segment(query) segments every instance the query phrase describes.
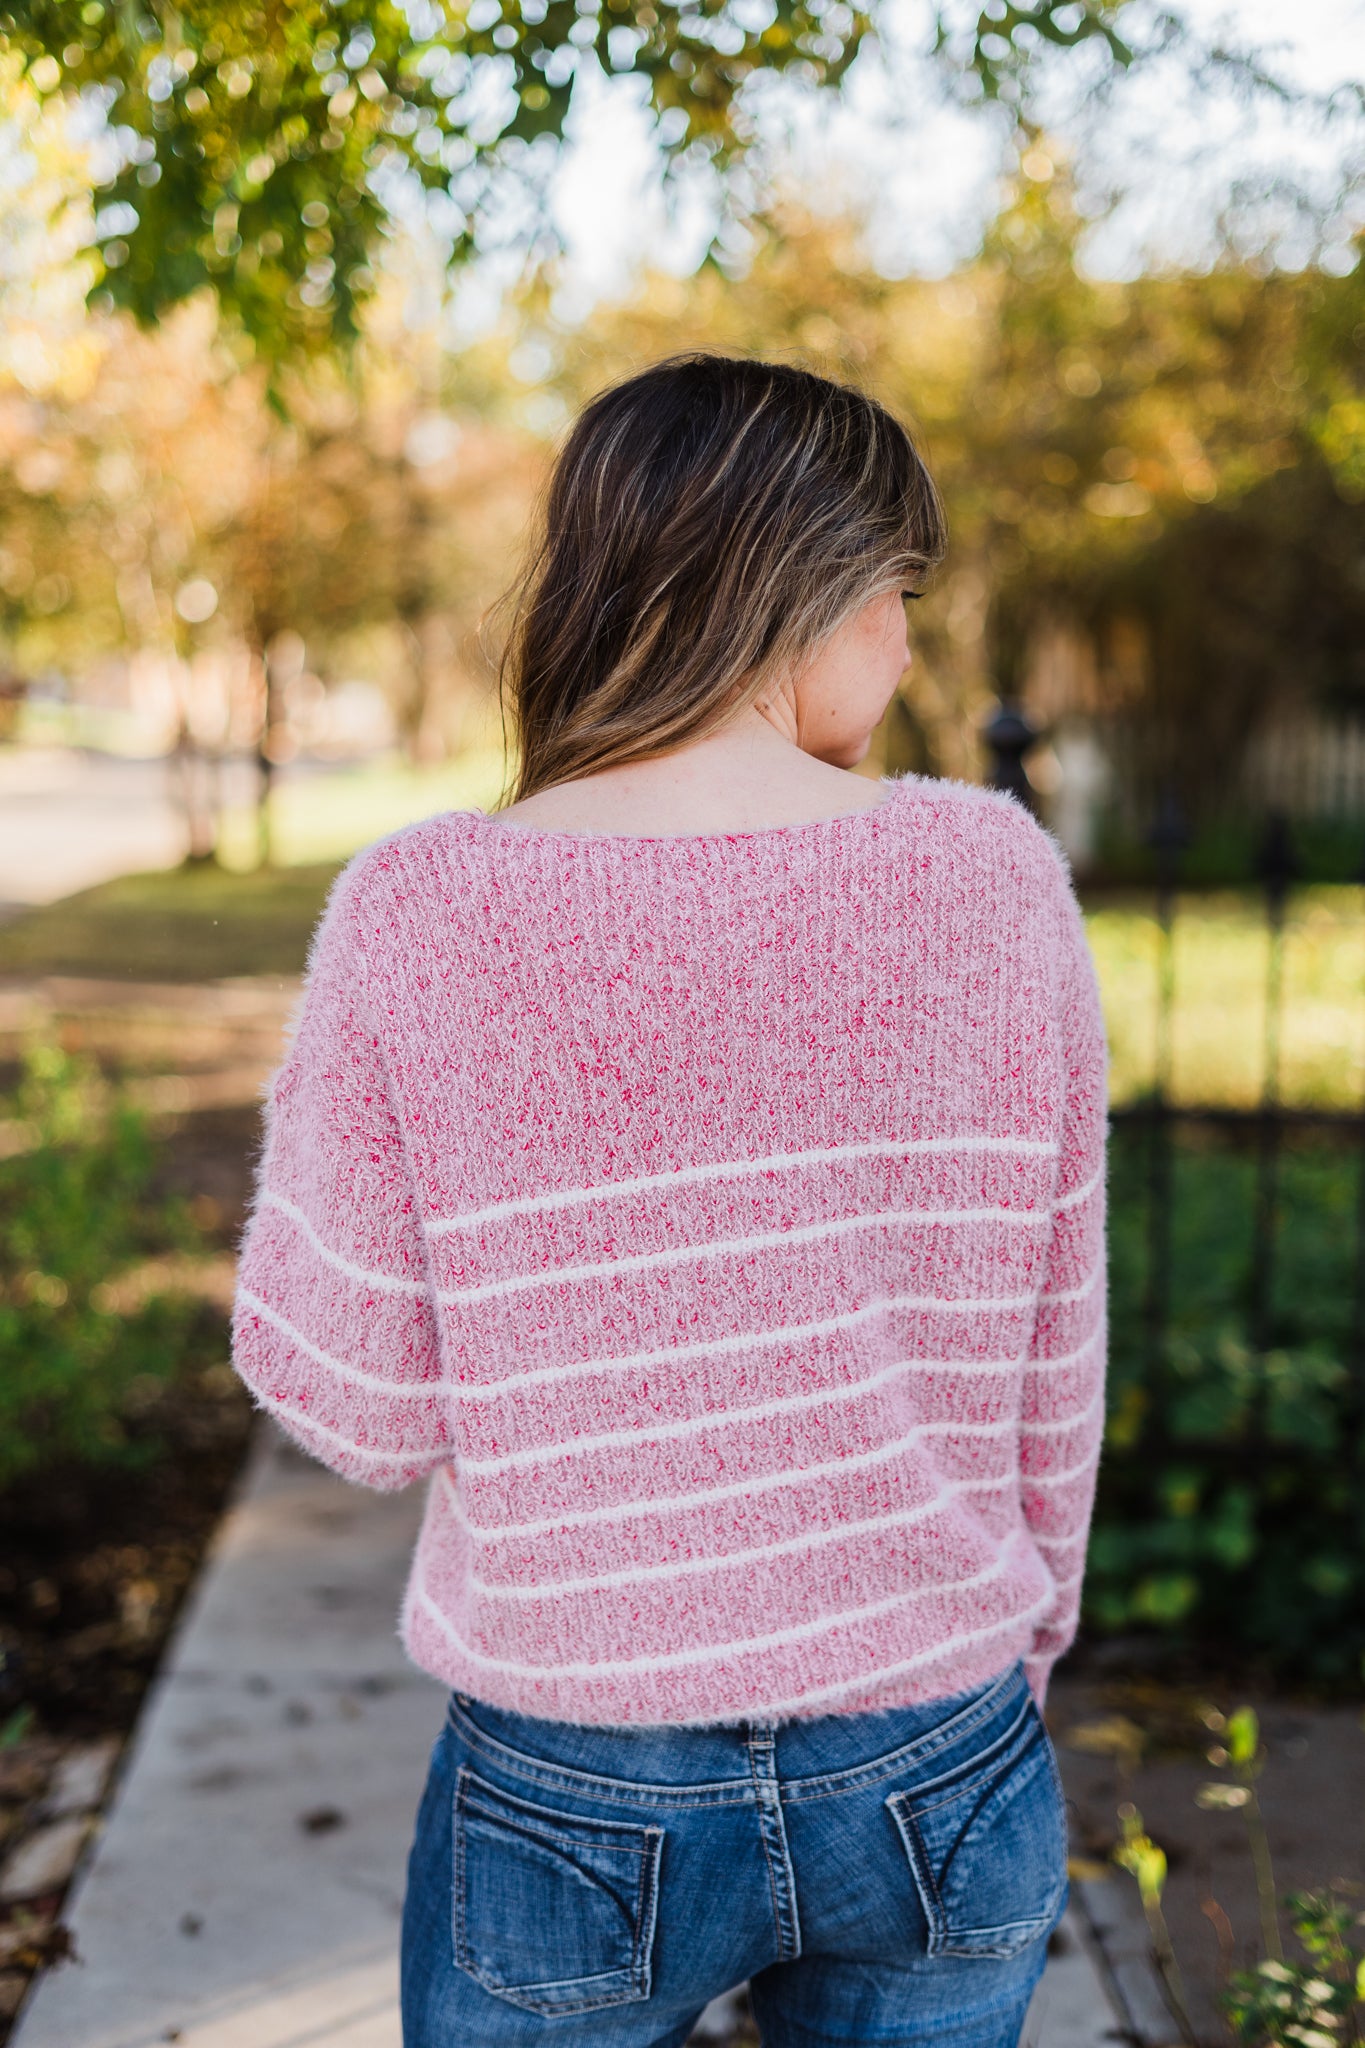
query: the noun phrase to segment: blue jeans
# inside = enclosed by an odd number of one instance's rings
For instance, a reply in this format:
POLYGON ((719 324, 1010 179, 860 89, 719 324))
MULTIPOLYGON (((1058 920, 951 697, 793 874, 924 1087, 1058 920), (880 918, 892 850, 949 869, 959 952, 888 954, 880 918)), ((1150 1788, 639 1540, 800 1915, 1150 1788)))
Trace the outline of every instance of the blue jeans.
POLYGON ((884 1712, 704 1727, 593 1727, 529 1718, 456 1694, 434 1749, 409 1861, 402 1935, 403 2048, 681 2048, 706 2002, 745 1980, 766 2048, 1016 2048, 1028 2004, 1067 1898, 1065 1807, 1053 1749, 1019 1664, 984 1685, 945 1699, 884 1712))

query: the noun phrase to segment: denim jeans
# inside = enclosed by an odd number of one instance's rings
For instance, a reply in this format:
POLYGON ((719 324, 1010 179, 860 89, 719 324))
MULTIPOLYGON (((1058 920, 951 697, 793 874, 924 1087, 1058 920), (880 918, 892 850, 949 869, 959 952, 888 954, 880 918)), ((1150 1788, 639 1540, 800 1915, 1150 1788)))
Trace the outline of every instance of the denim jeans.
POLYGON ((984 1685, 937 1701, 882 1712, 704 1727, 593 1727, 529 1718, 456 1694, 434 1749, 409 1861, 402 1935, 403 2048, 540 2048, 681 2048, 706 2002, 747 1979, 765 2048, 1014 2048, 1067 1893, 1065 1808, 1053 1748, 1019 1664, 984 1685))

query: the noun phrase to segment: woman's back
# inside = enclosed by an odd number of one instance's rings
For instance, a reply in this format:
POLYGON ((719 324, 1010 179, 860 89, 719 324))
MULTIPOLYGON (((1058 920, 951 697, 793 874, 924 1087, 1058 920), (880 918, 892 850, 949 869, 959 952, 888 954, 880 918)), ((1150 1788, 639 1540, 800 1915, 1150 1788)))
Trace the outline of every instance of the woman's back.
POLYGON ((408 1652, 451 1689, 416 1823, 402 1918, 405 2048, 463 2042, 681 2048, 708 2000, 747 1978, 763 2039, 1014 2048, 1067 1892, 1064 1796, 1039 1709, 1052 1663, 1073 1637, 1103 1417, 1104 1042, 1094 976, 1061 852, 1010 797, 921 777, 854 780, 910 661, 906 613, 946 543, 939 499, 905 428, 870 397, 789 365, 688 354, 597 394, 557 453, 500 668, 516 741, 514 803, 431 819, 359 854, 339 880, 315 942, 297 1036, 275 1085, 234 1313, 234 1361, 261 1401, 306 1448, 350 1478, 382 1489, 431 1482, 402 1614, 408 1652))
POLYGON ((278 1085, 259 1202, 244 1251, 235 1351, 245 1377, 310 1449, 355 1479, 383 1488, 434 1475, 403 1616, 410 1654, 457 1689, 521 1712, 585 1723, 692 1723, 880 1708, 956 1692, 1024 1656, 1038 1688, 1073 1630, 1103 1405, 1103 1034, 1079 916, 1056 848, 1009 797, 908 776, 879 786, 872 806, 752 831, 622 834, 449 813, 368 850, 342 877, 317 944, 301 1029, 278 1085))

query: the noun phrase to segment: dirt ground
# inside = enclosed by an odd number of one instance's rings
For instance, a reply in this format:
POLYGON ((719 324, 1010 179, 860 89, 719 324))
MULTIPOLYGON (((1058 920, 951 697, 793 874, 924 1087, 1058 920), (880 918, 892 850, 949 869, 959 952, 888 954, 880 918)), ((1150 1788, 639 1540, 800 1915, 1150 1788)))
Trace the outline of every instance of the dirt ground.
MULTIPOLYGON (((226 1296, 259 1137, 261 1090, 276 1060, 296 981, 284 972, 202 986, 109 975, 116 962, 167 969, 177 948, 175 923, 155 914, 151 937, 115 906, 106 920, 96 893, 92 904, 37 913, 4 933, 12 949, 34 951, 39 972, 0 974, 0 1085, 12 1084, 26 1040, 54 1041, 124 1078, 152 1121, 159 1156, 151 1200, 175 1193, 189 1200, 205 1240, 205 1287, 184 1368, 129 1419, 130 1433, 160 1447, 142 1470, 46 1467, 0 1496, 0 2042, 36 1968, 64 1948, 60 1910, 70 1872, 116 1773, 117 1760, 245 1454, 254 1410, 229 1365, 226 1296), (105 977, 71 974, 97 936, 105 977)), ((301 949, 311 898, 290 893, 292 951, 274 938, 291 965, 301 949)))
MULTIPOLYGON (((1232 1782, 1229 1770, 1208 1760, 1219 1742, 1206 1717, 1250 1705, 1256 1710, 1265 1756, 1255 1788, 1270 1842, 1276 1893, 1333 1888, 1365 1913, 1365 1714, 1360 1703, 1347 1705, 1224 1683, 1218 1687, 1101 1671, 1104 1658, 1082 1645, 1061 1667, 1050 1688, 1047 1713, 1066 1783, 1076 1870, 1135 1892, 1132 1880, 1109 1861, 1119 1833, 1118 1808, 1130 1801, 1168 1860, 1168 1877, 1162 1903, 1197 2031, 1210 2044, 1229 2041, 1215 2002, 1230 1970, 1251 1967, 1259 1954, 1260 1906, 1246 1810, 1202 1810, 1194 1797, 1201 1786, 1232 1782)), ((1300 1960, 1281 1909, 1286 1955, 1300 1960)))
MULTIPOLYGON (((51 1468, 0 1496, 0 1863, 15 1878, 0 1901, 0 2044, 35 1969, 66 1951, 60 1914, 69 1868, 111 1785, 121 1751, 245 1454, 254 1410, 228 1362, 226 1318, 207 1302, 196 1323, 191 1357, 182 1376, 139 1415, 135 1428, 156 1438, 162 1450, 144 1471, 51 1468), (26 1846, 37 1865, 26 1881, 19 1854, 26 1846)), ((163 1186, 202 1196, 212 1207, 211 1243, 229 1257, 240 1227, 256 1120, 255 1107, 190 1114, 167 1121, 160 1155, 163 1186)))

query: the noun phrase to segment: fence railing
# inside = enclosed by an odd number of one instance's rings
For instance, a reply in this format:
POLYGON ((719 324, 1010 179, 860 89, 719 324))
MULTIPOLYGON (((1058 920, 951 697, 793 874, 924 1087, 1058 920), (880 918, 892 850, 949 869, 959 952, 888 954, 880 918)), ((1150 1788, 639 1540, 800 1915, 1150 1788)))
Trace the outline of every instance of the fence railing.
MULTIPOLYGON (((1146 833, 1155 868, 1150 1081, 1111 1111, 1110 1230, 1111 1328, 1109 1422, 1089 1580, 1092 1623, 1122 1630, 1145 1624, 1197 1634, 1321 1676, 1365 1677, 1365 1066, 1339 1069, 1325 1101, 1310 1106, 1286 1082, 1285 1046, 1295 1027, 1294 990, 1286 976, 1286 938, 1295 934, 1295 832, 1283 813, 1270 811, 1259 824, 1254 870, 1244 881, 1263 925, 1265 973, 1258 1016, 1248 1009, 1245 982, 1228 1017, 1228 1042, 1257 1033, 1260 1076, 1238 1105, 1193 1098, 1174 1069, 1183 1000, 1177 943, 1182 917, 1197 918, 1199 901, 1182 889, 1182 861, 1191 836, 1168 794, 1146 833)), ((986 729, 994 783, 1031 800, 1022 760, 1036 735, 1010 706, 986 729)), ((1359 1006, 1350 1031, 1365 1055, 1365 902, 1360 914, 1359 1006)))
MULTIPOLYGON (((1170 1197, 1172 1137, 1177 1122, 1205 1124, 1248 1135, 1255 1152, 1254 1196, 1248 1258, 1248 1335, 1253 1350, 1264 1353, 1273 1343, 1280 1160, 1288 1133, 1310 1129, 1337 1134, 1344 1145, 1360 1154, 1360 1190, 1355 1215, 1350 1365, 1365 1378, 1365 1097, 1356 1108, 1310 1109, 1285 1104, 1282 1087, 1282 1052, 1285 1018, 1284 950, 1287 905, 1297 872, 1291 829, 1283 812, 1268 814, 1258 848, 1256 877, 1262 896, 1267 943, 1260 1101, 1250 1110, 1172 1103, 1171 1062, 1175 1002, 1174 928, 1181 855, 1188 839, 1173 800, 1165 798, 1149 835, 1157 860, 1156 912, 1159 938, 1153 1090, 1146 1101, 1115 1112, 1116 1120, 1145 1125, 1149 1139, 1149 1267, 1146 1314, 1151 1363, 1159 1359, 1170 1310, 1172 1204, 1170 1197)), ((1365 974, 1361 986, 1361 1030, 1365 1037, 1365 974)))

